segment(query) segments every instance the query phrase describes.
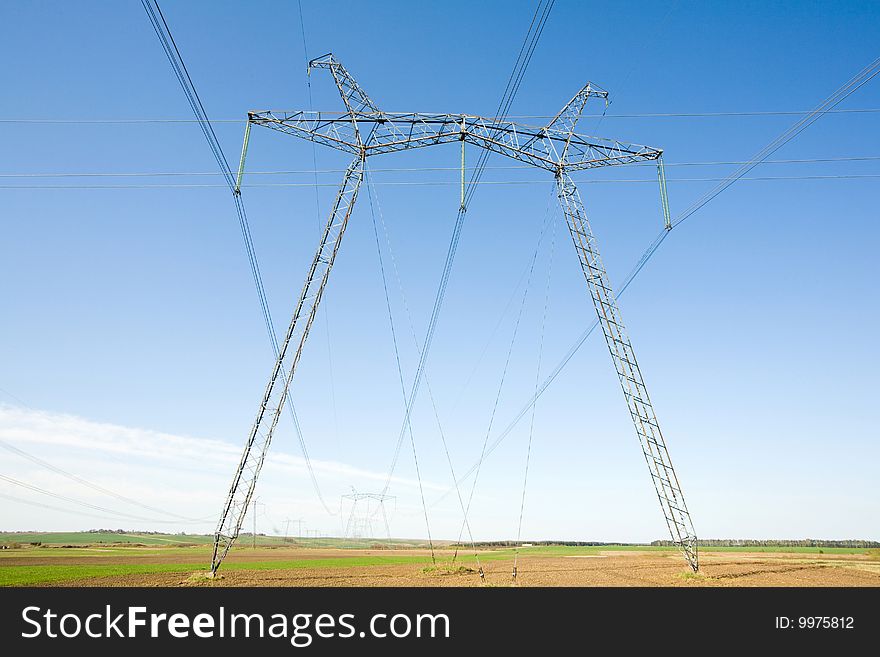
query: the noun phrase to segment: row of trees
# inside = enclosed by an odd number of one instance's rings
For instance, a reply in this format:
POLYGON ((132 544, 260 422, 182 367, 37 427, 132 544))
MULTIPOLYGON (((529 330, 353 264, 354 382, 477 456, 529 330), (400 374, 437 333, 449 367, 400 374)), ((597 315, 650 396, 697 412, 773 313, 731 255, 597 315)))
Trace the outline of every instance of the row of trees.
MULTIPOLYGON (((132 534, 155 535, 170 535, 166 532, 158 531, 136 530, 116 529, 89 529, 84 533, 99 533, 132 534)), ((186 535, 185 531, 175 532, 175 535, 186 535)))
MULTIPOLYGON (((697 545, 708 547, 832 547, 855 548, 880 548, 880 542, 856 539, 840 540, 805 539, 772 539, 768 540, 748 539, 700 539, 697 545)), ((673 546, 673 542, 669 540, 656 540, 651 543, 652 546, 673 546)))

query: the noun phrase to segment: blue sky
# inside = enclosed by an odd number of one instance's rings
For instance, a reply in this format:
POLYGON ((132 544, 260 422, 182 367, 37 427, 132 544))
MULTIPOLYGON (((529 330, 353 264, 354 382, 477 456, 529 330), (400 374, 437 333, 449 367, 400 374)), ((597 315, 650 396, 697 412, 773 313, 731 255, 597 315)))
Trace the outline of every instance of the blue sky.
MULTIPOLYGON (((100 485, 199 519, 218 512, 272 362, 230 197, 219 176, 16 178, 2 177, 0 439, 100 485), (18 185, 210 185, 209 187, 19 189, 18 185)), ((740 181, 675 231, 622 299, 621 307, 700 536, 879 538, 876 407, 878 178, 740 181)), ((683 166, 687 163, 745 161, 798 116, 625 117, 634 114, 810 110, 879 54, 880 7, 869 3, 560 3, 555 6, 510 113, 552 116, 588 79, 612 92, 606 119, 584 118, 579 130, 664 148, 673 217, 714 184, 680 179, 724 177, 737 165, 683 166)), ((593 318, 593 309, 546 175, 493 156, 485 180, 504 184, 481 186, 472 202, 427 370, 456 470, 465 471, 479 455, 524 289, 516 285, 537 249, 538 255, 491 437, 507 424, 533 392, 543 306, 548 303, 542 375, 546 375, 593 318)), ((362 191, 294 385, 294 397, 324 497, 334 510, 345 492, 382 489, 403 414, 367 195, 362 191)), ((302 3, 309 57, 333 51, 383 109, 493 114, 531 17, 534 3, 335 3, 332 11, 308 0, 302 3)), ((603 340, 595 334, 537 404, 523 535, 528 538, 641 541, 664 537, 665 529, 603 340)), ((139 2, 9 4, 3 11, 3 119, 190 119, 189 109, 139 2)), ((236 160, 247 110, 309 108, 298 3, 166 2, 161 4, 211 119, 220 139, 231 161, 236 160)), ((411 380, 417 359, 406 310, 422 339, 458 204, 456 146, 371 160, 377 195, 402 284, 387 272, 405 377, 411 380), (442 171, 382 171, 396 168, 447 168, 442 171)), ((4 174, 216 172, 210 152, 194 123, 6 123, 1 123, 4 174)), ((277 330, 286 326, 346 157, 318 147, 318 213, 312 174, 249 175, 245 183, 287 182, 303 186, 245 188, 244 196, 277 330)), ((655 184, 615 181, 654 178, 653 168, 635 167, 577 177, 613 282, 618 284, 662 225, 655 184)), ((4 451, 0 473, 63 495, 150 520, 86 516, 78 506, 4 483, 0 529, 179 528, 4 451), (27 504, 24 500, 69 509, 66 513, 27 504)), ((264 503, 259 529, 272 533, 290 516, 323 533, 339 533, 340 519, 323 511, 306 476, 293 430, 284 418, 257 492, 264 503)), ((525 420, 485 462, 475 494, 472 521, 476 539, 514 537, 529 428, 525 420)), ((878 112, 827 114, 771 159, 878 157, 878 112)), ((455 538, 460 520, 448 468, 424 385, 414 413, 415 437, 434 537, 455 538)), ((253 129, 248 171, 311 171, 313 147, 268 130, 253 129)), ((389 493, 398 496, 390 525, 397 536, 425 536, 411 453, 406 444, 389 493)), ((751 176, 880 175, 878 161, 763 164, 751 176)), ((311 77, 314 109, 341 110, 335 88, 320 70, 311 77)), ((839 107, 880 109, 880 81, 874 79, 839 107)), ((181 526, 188 531, 212 531, 211 521, 181 526)))

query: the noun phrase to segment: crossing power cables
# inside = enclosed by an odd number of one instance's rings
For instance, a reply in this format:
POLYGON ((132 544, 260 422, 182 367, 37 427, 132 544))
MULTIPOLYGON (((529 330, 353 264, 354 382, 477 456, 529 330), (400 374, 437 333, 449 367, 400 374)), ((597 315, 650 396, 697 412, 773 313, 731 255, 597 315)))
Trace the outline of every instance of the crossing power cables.
MULTIPOLYGON (((93 490, 104 495, 166 517, 159 520, 134 517, 127 513, 101 507, 98 510, 118 516, 164 523, 180 523, 214 521, 217 517, 213 515, 196 518, 183 516, 164 509, 148 505, 134 498, 122 494, 97 484, 46 461, 0 438, 0 447, 43 468, 93 490), (166 519, 170 517, 178 519, 174 521, 166 519)), ((40 507, 69 512, 69 509, 62 509, 23 499, 12 496, 4 495, 6 499, 13 501, 40 507)), ((55 492, 38 489, 33 485, 8 478, 6 482, 59 498, 55 492)), ((0 390, 25 408, 31 409, 31 406, 19 397, 8 391, 0 388, 0 390)), ((62 498, 67 501, 92 508, 96 507, 71 498, 62 498)))
MULTIPOLYGON (((402 443, 410 426, 412 411, 422 378, 457 250, 469 202, 482 176, 489 155, 489 151, 481 151, 476 168, 472 174, 467 190, 463 195, 454 226, 430 318, 423 347, 421 351, 410 393, 406 402, 404 418, 382 494, 387 494, 397 463, 402 443)), ((506 116, 517 93, 553 6, 555 0, 539 0, 515 63, 514 68, 507 82, 496 116, 502 117, 506 116)), ((428 526, 429 541, 431 545, 432 561, 434 558, 433 543, 430 538, 430 527, 428 526)), ((423 494, 422 503, 427 522, 427 513, 423 494)), ((483 572, 481 567, 479 576, 483 577, 483 572)))
MULTIPOLYGON (((192 177, 216 177, 223 172, 189 171, 85 171, 83 172, 14 172, 0 173, 0 179, 105 178, 169 178, 192 177)), ((873 162, 880 161, 880 156, 838 156, 836 157, 820 157, 765 160, 760 164, 799 164, 861 162, 873 162)), ((344 173, 345 169, 320 169, 316 167, 312 169, 258 171, 247 171, 247 177, 260 176, 339 174, 344 173)), ((436 172, 459 172, 462 167, 371 167, 372 173, 413 173, 436 172)), ((664 168, 744 165, 750 162, 741 160, 714 160, 704 161, 664 162, 664 168)), ((499 165, 483 167, 487 171, 499 171, 530 170, 531 167, 523 165, 499 165)), ((656 170, 656 165, 652 163, 633 163, 630 167, 649 167, 656 170)), ((656 184, 656 178, 644 181, 656 184)), ((472 166, 465 170, 473 170, 472 166)), ((724 178, 712 179, 718 181, 724 178)), ((316 180, 316 185, 321 186, 316 180)))
MULTIPOLYGON (((756 111, 681 112, 608 114, 583 114, 584 119, 597 119, 603 117, 608 119, 704 118, 797 116, 810 114, 812 110, 756 111)), ((88 125, 162 124, 179 124, 198 123, 196 119, 168 118, 114 118, 92 119, 28 118, 10 117, 0 119, 0 124, 88 125)), ((880 113, 880 108, 831 109, 825 114, 871 114, 880 113)), ((525 119, 545 120, 554 118, 554 115, 509 115, 505 118, 518 120, 525 119)), ((212 119, 210 124, 243 124, 242 119, 212 119)), ((331 116, 335 112, 329 111, 325 113, 331 116)))
MULTIPOLYGON (((279 347, 265 291, 244 205, 234 176, 185 64, 165 18, 156 0, 142 0, 142 4, 159 39, 167 57, 209 146, 228 187, 232 193, 242 235, 266 328, 275 357, 278 357, 279 347)), ((333 515, 321 493, 308 452, 296 411, 289 393, 286 397, 286 404, 289 410, 312 484, 318 498, 327 513, 333 515)))
MULTIPOLYGON (((753 169, 856 91, 880 73, 880 58, 877 58, 840 87, 813 110, 760 150, 748 161, 693 203, 653 240, 630 271, 616 295, 619 299, 660 247, 672 230, 680 225, 753 169)), ((599 324, 595 320, 578 338, 525 405, 493 441, 487 451, 487 455, 497 447, 523 418, 569 362, 599 324)), ((475 462, 459 480, 460 484, 478 470, 480 462, 475 462)), ((450 493, 450 488, 435 503, 450 493)))
MULTIPOLYGON (((0 480, 44 495, 75 504, 123 519, 140 521, 152 523, 174 524, 178 524, 182 521, 143 517, 114 510, 53 492, 48 490, 8 476, 0 474, 0 480)), ((201 520, 215 520, 214 515, 201 520)))
MULTIPOLYGON (((178 518, 177 522, 201 522, 207 520, 216 520, 216 516, 197 518, 186 517, 163 509, 154 507, 89 481, 39 458, 0 439, 0 447, 32 462, 46 469, 102 494, 155 513, 178 518)), ((116 511, 101 509, 106 512, 117 513, 116 511)), ((127 515, 120 512, 119 515, 127 515)))
MULTIPOLYGON (((472 173, 464 200, 458 211, 443 270, 433 306, 425 339, 406 407, 404 422, 400 432, 391 466, 382 492, 386 494, 396 466, 401 444, 409 424, 413 405, 420 384, 430 348, 458 245, 467 207, 483 174, 489 155, 489 151, 482 151, 476 166, 472 173)), ((497 110, 495 115, 501 117, 506 115, 517 93, 548 18, 555 0, 545 3, 540 0, 537 6, 497 110)))

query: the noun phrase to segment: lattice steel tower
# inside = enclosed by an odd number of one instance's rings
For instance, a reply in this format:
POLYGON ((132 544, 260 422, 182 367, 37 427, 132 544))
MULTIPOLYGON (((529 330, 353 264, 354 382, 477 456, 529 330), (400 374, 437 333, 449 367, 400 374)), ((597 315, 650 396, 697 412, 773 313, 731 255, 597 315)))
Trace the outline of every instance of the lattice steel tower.
POLYGON ((359 492, 352 487, 352 492, 341 496, 340 516, 345 518, 343 529, 343 537, 352 539, 365 538, 376 538, 372 520, 380 514, 384 531, 384 537, 390 541, 391 537, 389 524, 385 504, 389 502, 395 502, 395 497, 384 493, 359 492), (345 517, 342 511, 347 504, 349 512, 345 517))
POLYGON ((285 400, 362 181, 365 161, 368 156, 455 142, 468 143, 551 172, 555 177, 558 196, 624 395, 672 539, 681 549, 691 568, 698 570, 697 540, 685 501, 629 338, 578 191, 570 172, 645 161, 657 161, 663 210, 668 230, 669 217, 660 149, 578 134, 574 130, 588 100, 592 97, 607 99, 609 93, 588 82, 546 127, 534 127, 500 119, 461 114, 392 113, 381 111, 331 53, 311 61, 309 67, 329 70, 345 105, 345 113, 250 111, 236 189, 240 186, 251 125, 263 126, 352 154, 354 158, 347 168, 256 415, 226 499, 215 536, 211 570, 215 573, 238 535, 285 400))

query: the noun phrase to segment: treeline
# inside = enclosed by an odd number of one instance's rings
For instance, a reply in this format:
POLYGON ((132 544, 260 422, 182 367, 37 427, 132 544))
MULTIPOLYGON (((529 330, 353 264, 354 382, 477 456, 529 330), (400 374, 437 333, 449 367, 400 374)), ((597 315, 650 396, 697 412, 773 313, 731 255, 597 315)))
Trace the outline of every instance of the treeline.
POLYGON ((166 532, 158 531, 136 530, 114 529, 89 529, 82 533, 113 534, 132 534, 145 535, 168 536, 173 536, 175 535, 184 536, 188 535, 185 531, 175 532, 173 535, 166 532))
MULTIPOLYGON (((711 547, 811 547, 876 548, 880 547, 880 542, 875 541, 851 539, 847 540, 831 540, 809 539, 784 540, 728 539, 698 539, 698 546, 711 547)), ((675 544, 670 540, 656 540, 651 542, 651 546, 672 546, 675 544)))
MULTIPOLYGON (((748 539, 699 539, 698 546, 706 547, 809 547, 880 548, 880 542, 855 539, 839 540, 801 539, 772 539, 768 540, 748 539)), ((557 540, 537 541, 521 541, 501 540, 476 542, 474 546, 484 548, 496 548, 513 547, 525 545, 540 546, 624 546, 631 546, 635 547, 648 545, 657 547, 662 546, 670 547, 675 545, 671 540, 654 540, 650 544, 638 543, 606 542, 592 541, 561 541, 557 540)), ((452 544, 448 547, 468 548, 472 544, 452 544)))
MULTIPOLYGON (((621 545, 630 545, 634 546, 643 544, 613 542, 615 543, 592 541, 561 541, 557 540, 539 541, 518 541, 505 540, 503 541, 485 541, 473 543, 477 547, 513 547, 525 545, 540 546, 598 546, 621 545)), ((452 544, 448 547, 457 547, 462 548, 469 547, 473 544, 452 544)))

